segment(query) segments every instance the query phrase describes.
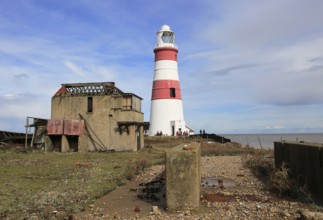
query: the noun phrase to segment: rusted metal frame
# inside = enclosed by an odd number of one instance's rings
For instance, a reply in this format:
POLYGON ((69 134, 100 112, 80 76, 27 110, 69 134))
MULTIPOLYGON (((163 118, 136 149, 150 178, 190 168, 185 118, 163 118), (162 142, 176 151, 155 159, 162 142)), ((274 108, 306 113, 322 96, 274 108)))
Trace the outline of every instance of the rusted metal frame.
POLYGON ((65 86, 69 94, 74 95, 105 95, 120 94, 124 94, 121 90, 116 87, 115 88, 115 84, 110 82, 107 82, 103 83, 86 83, 66 84, 62 84, 62 86, 65 86))

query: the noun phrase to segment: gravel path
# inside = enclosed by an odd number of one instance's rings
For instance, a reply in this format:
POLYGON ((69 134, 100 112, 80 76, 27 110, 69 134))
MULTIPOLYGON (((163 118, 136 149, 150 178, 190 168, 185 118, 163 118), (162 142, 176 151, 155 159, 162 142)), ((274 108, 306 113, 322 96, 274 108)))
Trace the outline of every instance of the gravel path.
MULTIPOLYGON (((88 208, 85 212, 75 216, 75 219, 177 219, 277 219, 296 219, 309 208, 308 205, 295 201, 290 201, 278 198, 266 191, 264 185, 253 175, 249 169, 244 167, 243 158, 240 156, 216 156, 212 157, 202 157, 201 161, 202 165, 202 177, 201 204, 199 211, 183 211, 170 213, 163 210, 164 198, 157 202, 148 202, 138 199, 138 192, 143 190, 141 186, 154 180, 159 176, 163 176, 164 166, 154 166, 150 168, 144 173, 138 176, 131 182, 117 189, 99 200, 88 208), (152 206, 158 206, 159 211, 152 212, 152 206)), ((323 219, 323 213, 316 213, 318 217, 312 219, 323 219)))

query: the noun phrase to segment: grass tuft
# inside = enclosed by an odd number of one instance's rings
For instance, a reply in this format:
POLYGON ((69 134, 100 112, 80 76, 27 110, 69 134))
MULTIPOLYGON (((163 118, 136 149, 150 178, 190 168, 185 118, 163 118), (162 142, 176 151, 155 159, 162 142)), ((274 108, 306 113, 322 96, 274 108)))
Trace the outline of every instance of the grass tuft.
POLYGON ((246 166, 249 167, 256 176, 265 183, 266 187, 271 191, 279 196, 286 196, 291 198, 300 200, 307 203, 313 202, 311 197, 305 186, 300 186, 297 181, 293 178, 291 173, 285 163, 281 167, 275 168, 274 163, 274 158, 272 154, 268 155, 269 154, 256 154, 254 155, 250 155, 245 161, 246 166))
POLYGON ((128 180, 132 180, 134 177, 138 175, 142 172, 148 167, 149 167, 150 163, 145 159, 138 159, 134 160, 130 160, 127 165, 124 173, 124 177, 128 180))

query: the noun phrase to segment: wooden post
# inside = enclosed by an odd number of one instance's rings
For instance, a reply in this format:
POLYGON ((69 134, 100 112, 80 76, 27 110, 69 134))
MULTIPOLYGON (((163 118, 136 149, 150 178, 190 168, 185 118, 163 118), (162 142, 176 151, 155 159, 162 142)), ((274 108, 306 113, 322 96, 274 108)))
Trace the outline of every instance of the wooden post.
POLYGON ((26 127, 25 133, 26 131, 25 136, 25 149, 28 150, 28 131, 29 117, 26 118, 26 122, 25 129, 26 127))

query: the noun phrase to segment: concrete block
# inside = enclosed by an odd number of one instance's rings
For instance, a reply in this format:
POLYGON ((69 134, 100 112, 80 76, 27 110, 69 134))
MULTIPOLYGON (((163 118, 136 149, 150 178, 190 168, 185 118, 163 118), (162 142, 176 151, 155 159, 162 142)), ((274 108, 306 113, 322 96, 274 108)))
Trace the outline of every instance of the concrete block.
POLYGON ((201 155, 200 144, 196 143, 190 143, 181 145, 166 151, 166 209, 171 211, 180 210, 191 210, 198 209, 200 204, 200 195, 201 173, 201 164, 200 160, 201 155))
POLYGON ((66 136, 64 135, 63 134, 61 141, 61 152, 68 152, 70 149, 68 141, 66 136))
POLYGON ((53 151, 54 147, 54 145, 50 137, 46 135, 45 138, 45 152, 49 152, 53 151))

